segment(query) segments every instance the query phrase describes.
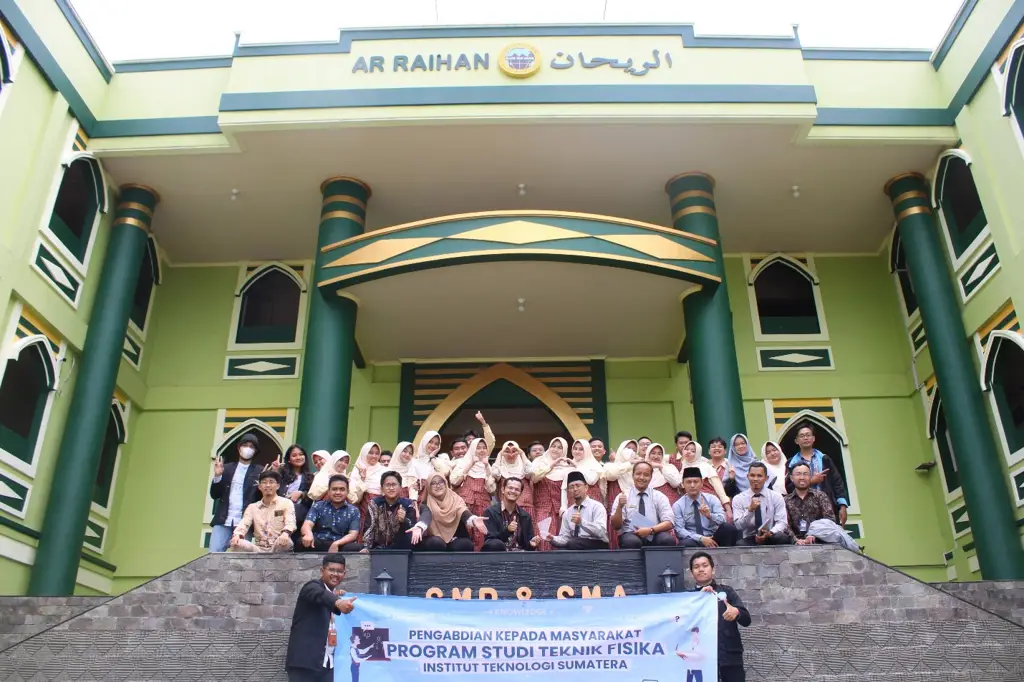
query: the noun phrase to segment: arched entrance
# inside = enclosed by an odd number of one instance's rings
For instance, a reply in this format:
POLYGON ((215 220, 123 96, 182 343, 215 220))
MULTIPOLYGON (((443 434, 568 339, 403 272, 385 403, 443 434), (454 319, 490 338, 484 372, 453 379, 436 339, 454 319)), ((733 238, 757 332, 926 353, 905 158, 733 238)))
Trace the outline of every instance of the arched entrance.
POLYGON ((499 444, 505 440, 516 440, 524 448, 533 440, 547 441, 558 435, 570 440, 590 437, 590 431, 570 405, 548 386, 521 369, 505 363, 497 363, 478 372, 445 397, 422 423, 415 438, 417 443, 427 431, 441 431, 445 446, 468 430, 479 428, 473 415, 478 410, 484 411, 499 444))

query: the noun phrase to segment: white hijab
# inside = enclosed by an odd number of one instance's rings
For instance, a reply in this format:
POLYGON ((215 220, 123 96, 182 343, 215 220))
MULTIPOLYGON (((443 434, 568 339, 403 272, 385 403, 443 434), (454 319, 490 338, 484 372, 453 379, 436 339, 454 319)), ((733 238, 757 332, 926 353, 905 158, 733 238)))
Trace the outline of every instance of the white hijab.
MULTIPOLYGON (((668 483, 661 469, 652 467, 652 477, 648 488, 657 489, 668 483)), ((660 448, 662 452, 662 466, 673 466, 667 461, 667 457, 663 446, 653 441, 648 447, 644 459, 649 461, 649 456, 652 450, 656 447, 660 448)))
POLYGON ((608 468, 613 474, 612 480, 618 481, 622 493, 633 487, 632 472, 632 465, 638 460, 637 447, 629 447, 630 444, 638 445, 636 439, 627 439, 621 443, 613 455, 614 466, 608 468))
POLYGON ((439 445, 437 456, 440 456, 440 444, 441 440, 439 432, 435 431, 428 431, 421 440, 415 451, 415 456, 410 466, 410 473, 414 474, 417 479, 426 480, 435 470, 431 458, 426 449, 428 444, 434 437, 438 437, 439 445))
POLYGON ((771 482, 770 488, 782 495, 786 495, 787 462, 785 454, 779 444, 773 441, 766 441, 762 446, 760 453, 760 461, 762 461, 768 470, 768 478, 767 482, 771 482), (771 444, 778 450, 780 459, 778 465, 773 465, 769 463, 766 457, 766 449, 768 444, 771 444))
POLYGON ((401 454, 407 448, 412 447, 412 442, 402 441, 397 444, 394 449, 391 461, 387 468, 404 476, 409 470, 415 461, 415 449, 413 455, 408 462, 402 462, 401 454))
POLYGON ((551 445, 556 441, 560 441, 563 447, 563 453, 560 457, 571 458, 571 454, 565 439, 560 437, 555 437, 550 442, 548 448, 542 456, 538 458, 538 462, 543 460, 542 467, 552 467, 549 472, 545 475, 547 479, 562 482, 567 474, 573 467, 561 463, 556 467, 552 466, 555 459, 551 451, 551 445))
POLYGON ((380 445, 375 442, 367 442, 362 447, 356 462, 356 469, 357 471, 362 467, 366 468, 366 474, 363 483, 367 491, 373 494, 380 494, 381 490, 380 483, 380 477, 387 469, 379 463, 379 457, 376 464, 370 465, 367 460, 371 450, 375 445, 380 452, 380 445))
POLYGON ((496 462, 491 467, 492 473, 496 478, 505 479, 514 477, 524 479, 528 470, 530 463, 525 453, 515 440, 505 441, 497 456, 496 462), (516 453, 516 457, 511 463, 506 459, 505 452, 510 446, 514 447, 516 453))
POLYGON ((477 458, 476 453, 478 444, 487 442, 482 438, 473 438, 469 444, 469 448, 463 458, 468 458, 472 463, 466 473, 467 477, 478 479, 486 479, 489 475, 489 466, 488 461, 490 453, 488 453, 488 458, 481 461, 477 458))
POLYGON ((326 459, 325 464, 316 474, 310 486, 308 497, 314 500, 322 499, 329 487, 329 479, 336 474, 335 468, 337 461, 344 457, 348 457, 348 453, 342 450, 339 450, 329 454, 326 451, 320 450, 313 453, 326 459))

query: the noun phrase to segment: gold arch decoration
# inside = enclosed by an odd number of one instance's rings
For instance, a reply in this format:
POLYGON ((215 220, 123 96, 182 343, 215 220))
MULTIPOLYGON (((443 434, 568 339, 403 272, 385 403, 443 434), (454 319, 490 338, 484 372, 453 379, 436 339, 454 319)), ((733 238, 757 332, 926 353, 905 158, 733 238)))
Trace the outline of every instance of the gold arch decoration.
POLYGON ((497 363, 475 374, 446 397, 424 421, 417 432, 413 442, 418 444, 428 431, 439 431, 452 415, 468 400, 483 388, 498 380, 506 380, 534 396, 556 416, 568 430, 572 438, 588 440, 591 436, 589 430, 569 404, 553 390, 544 383, 522 370, 506 363, 497 363))

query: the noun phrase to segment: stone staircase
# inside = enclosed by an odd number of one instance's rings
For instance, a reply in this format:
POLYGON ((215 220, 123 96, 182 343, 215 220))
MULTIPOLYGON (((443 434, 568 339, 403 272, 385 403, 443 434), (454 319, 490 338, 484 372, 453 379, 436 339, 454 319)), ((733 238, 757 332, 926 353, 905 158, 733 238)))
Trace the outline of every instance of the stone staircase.
MULTIPOLYGON (((721 549, 714 552, 719 580, 736 587, 752 614, 754 624, 743 632, 749 680, 837 682, 1019 682, 1024 679, 1024 628, 1009 619, 1024 597, 1024 587, 1013 583, 988 584, 988 588, 941 585, 932 587, 862 556, 825 547, 721 549), (971 604, 961 597, 1004 606, 1000 615, 971 604)), ((28 637, 0 653, 0 681, 45 680, 284 680, 283 660, 294 599, 300 585, 318 574, 319 555, 263 556, 223 554, 207 555, 111 600, 5 598, 1 603, 0 631, 10 640, 28 637)), ((408 574, 399 576, 411 594, 424 585, 477 585, 491 568, 515 584, 539 585, 539 576, 549 576, 553 584, 624 584, 628 593, 637 592, 644 579, 620 574, 624 567, 654 575, 669 566, 686 578, 678 589, 691 586, 689 575, 681 569, 688 554, 675 550, 622 556, 610 563, 607 554, 589 552, 540 555, 460 556, 416 555, 408 564, 408 574)), ((370 592, 383 557, 350 556, 345 588, 352 592, 370 592)))

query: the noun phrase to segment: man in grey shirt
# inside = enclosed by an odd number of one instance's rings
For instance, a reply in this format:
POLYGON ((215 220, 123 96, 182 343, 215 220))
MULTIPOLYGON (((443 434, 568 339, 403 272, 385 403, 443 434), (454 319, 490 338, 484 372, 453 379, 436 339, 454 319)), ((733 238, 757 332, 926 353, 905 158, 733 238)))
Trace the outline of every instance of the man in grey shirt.
POLYGON ((665 546, 674 546, 678 543, 672 532, 674 518, 668 498, 658 490, 649 488, 653 473, 653 466, 645 460, 640 460, 633 465, 632 476, 634 486, 627 491, 622 492, 616 499, 611 508, 611 526, 619 532, 619 545, 621 549, 639 549, 648 545, 665 546))
POLYGON ((579 471, 570 471, 566 478, 567 490, 571 503, 562 516, 560 531, 557 536, 548 535, 547 540, 559 549, 585 550, 600 549, 608 549, 609 545, 608 540, 605 509, 602 504, 589 498, 587 494, 588 487, 583 473, 579 471))

